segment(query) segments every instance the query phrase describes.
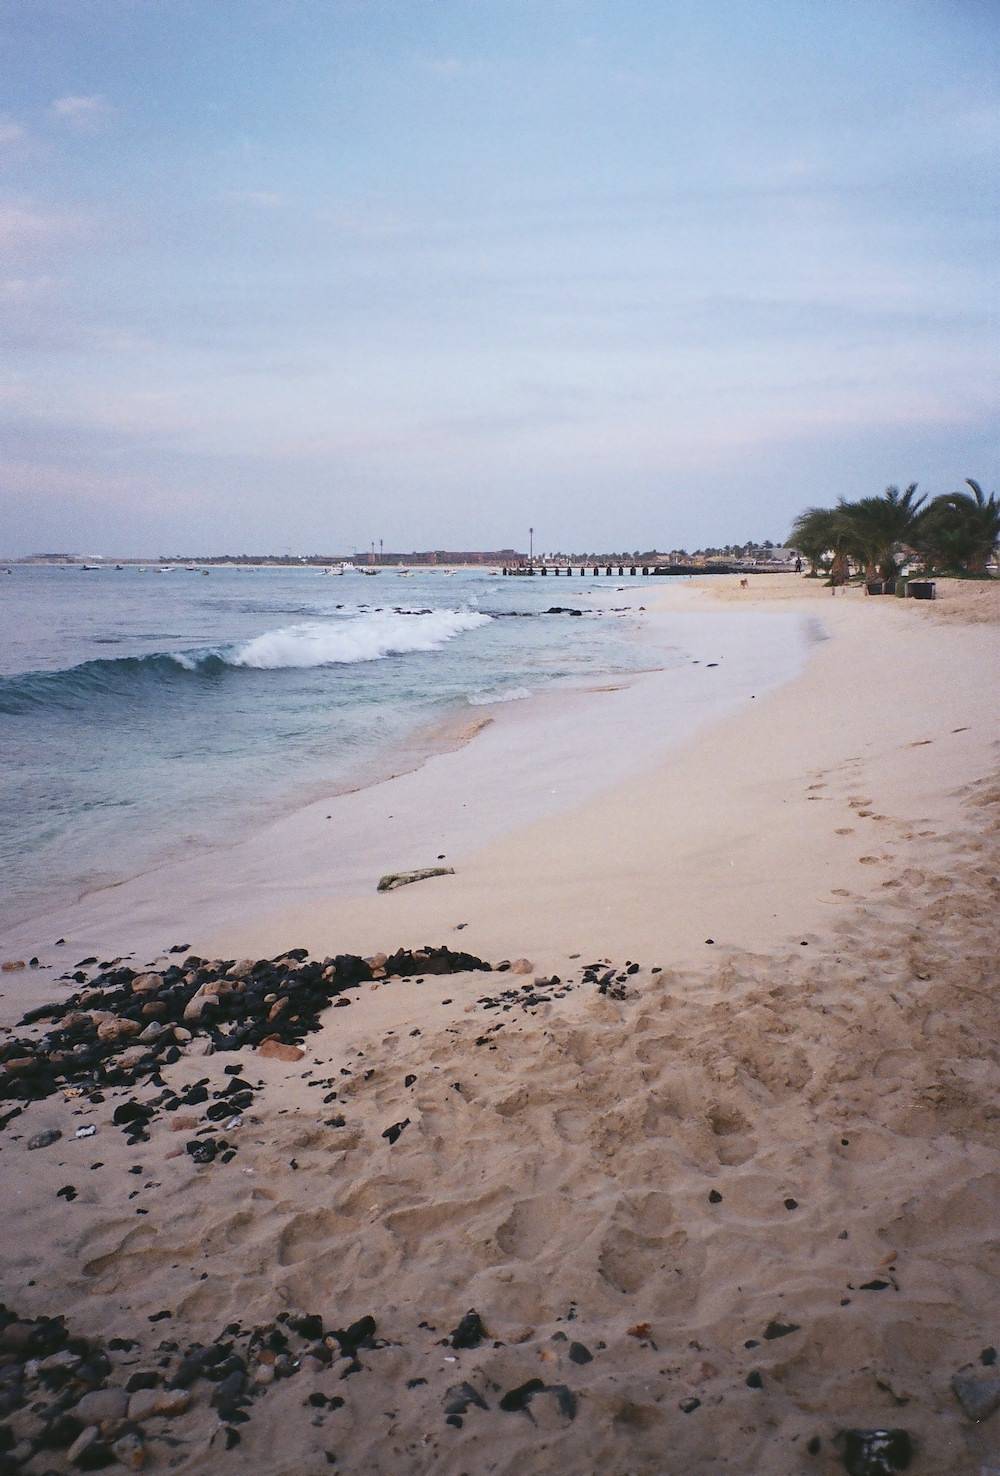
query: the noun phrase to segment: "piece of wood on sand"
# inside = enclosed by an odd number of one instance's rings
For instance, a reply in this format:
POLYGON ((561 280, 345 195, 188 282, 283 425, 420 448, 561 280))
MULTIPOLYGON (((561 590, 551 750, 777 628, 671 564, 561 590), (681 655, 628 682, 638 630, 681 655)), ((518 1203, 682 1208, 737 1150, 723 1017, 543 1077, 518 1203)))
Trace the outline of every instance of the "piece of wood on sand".
POLYGON ((378 892, 387 892, 412 883, 435 877, 454 874, 454 868, 448 867, 431 867, 396 873, 387 873, 380 878, 377 888, 378 892))

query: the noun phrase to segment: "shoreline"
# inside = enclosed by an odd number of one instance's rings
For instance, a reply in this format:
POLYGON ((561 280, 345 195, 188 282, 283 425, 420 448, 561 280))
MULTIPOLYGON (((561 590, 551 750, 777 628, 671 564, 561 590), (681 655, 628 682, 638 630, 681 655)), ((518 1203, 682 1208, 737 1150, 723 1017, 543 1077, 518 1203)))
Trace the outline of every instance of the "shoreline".
MULTIPOLYGON (((0 952, 56 960, 45 934, 67 938, 69 948, 161 951, 172 916, 180 915, 212 937, 214 916, 228 915, 230 932, 251 924, 263 908, 276 913, 276 875, 288 901, 301 888, 311 897, 364 896, 382 872, 432 864, 440 852, 478 850, 482 842, 554 811, 564 812, 586 796, 658 761, 662 751, 694 725, 706 725, 732 704, 726 692, 703 706, 698 696, 699 674, 684 672, 672 643, 685 637, 697 644, 706 663, 712 654, 748 666, 747 678, 720 670, 712 680, 731 686, 739 703, 749 686, 769 685, 766 655, 756 656, 741 619, 728 616, 709 622, 721 632, 715 647, 700 618, 680 611, 667 628, 650 611, 633 637, 650 651, 649 669, 592 679, 565 678, 533 694, 529 701, 458 708, 444 723, 422 729, 417 744, 388 756, 387 772, 270 817, 262 827, 247 826, 230 841, 177 854, 123 881, 88 889, 73 902, 37 913, 0 934, 0 952), (651 722, 643 697, 665 686, 679 695, 683 707, 651 722), (450 804, 454 791, 477 796, 476 806, 450 804), (130 933, 115 922, 118 911, 131 915, 130 933), (629 725, 628 744, 616 740, 620 723, 629 725), (511 786, 500 782, 500 772, 513 766, 511 786), (477 738, 471 753, 465 733, 477 738)), ((791 649, 801 638, 790 631, 778 660, 778 681, 791 673, 798 660, 791 649)), ((601 592, 597 598, 621 600, 620 591, 601 592)))
MULTIPOLYGON (((84 848, 78 847, 79 864, 75 881, 48 895, 38 888, 0 904, 0 951, 8 935, 71 908, 85 907, 89 899, 163 872, 180 869, 193 855, 203 859, 220 858, 259 836, 269 826, 311 807, 393 780, 468 742, 494 715, 502 703, 489 700, 489 694, 477 701, 473 691, 445 696, 433 689, 403 720, 404 730, 387 739, 377 731, 381 717, 373 706, 368 720, 376 726, 365 753, 328 754, 326 779, 319 757, 312 763, 312 772, 289 776, 256 797, 247 789, 216 817, 211 831, 194 812, 189 834, 185 834, 184 811, 176 810, 161 838, 146 835, 155 825, 132 823, 131 830, 120 832, 128 859, 118 868, 84 865, 84 848)), ((579 675, 551 679, 544 672, 538 677, 543 691, 577 690, 587 684, 579 675)), ((622 612, 602 609, 599 600, 592 605, 595 615, 617 622, 622 612)), ((106 843, 92 833, 91 855, 102 857, 106 843)), ((14 679, 44 674, 45 669, 14 674, 14 679)), ((623 682, 630 680, 631 671, 620 674, 623 682)), ((638 639, 633 629, 628 638, 638 639)))
MULTIPOLYGON (((31 1101, 0 1137, 10 1249, 1 1297, 25 1319, 64 1312, 73 1335, 130 1341, 98 1381, 92 1442, 146 1452, 148 1468, 280 1476, 334 1467, 371 1476, 584 1471, 660 1476, 666 1450, 677 1471, 835 1476, 849 1431, 897 1430, 921 1476, 989 1467, 1000 1405, 996 1360, 996 1200, 1000 1190, 995 983, 997 590, 968 606, 962 593, 915 611, 773 586, 770 600, 828 628, 798 675, 707 723, 646 767, 470 851, 456 874, 383 895, 323 898, 188 939, 203 958, 277 958, 290 947, 367 956, 375 975, 325 1011, 293 1060, 195 1033, 146 1085, 123 1079, 31 1101), (380 979, 377 951, 430 943, 518 969, 380 979), (229 1403, 204 1371, 176 1390, 180 1357, 193 1343, 231 1365, 229 1403), (152 1370, 151 1411, 135 1422, 118 1394, 137 1370, 152 1370), (235 1126, 219 1120, 234 1072, 251 1093, 235 1126), (185 1145, 222 1133, 236 1152, 202 1164, 185 1145), (113 1118, 136 1103, 152 1110, 145 1137, 113 1118), (263 1339, 281 1335, 290 1361, 278 1371, 263 1339), (28 1136, 49 1130, 64 1137, 31 1151, 28 1136), (472 1308, 486 1335, 459 1331, 472 1308)), ((1 1006, 66 997, 75 987, 29 970, 0 978, 1 1006)), ((582 694, 569 722, 650 699, 646 679, 622 693, 582 694)), ((670 593, 688 609, 749 602, 733 589, 670 593)), ((28 1469, 70 1471, 64 1448, 52 1442, 28 1469)), ((87 1383, 75 1364, 61 1396, 70 1415, 87 1383)), ((484 738, 440 762, 451 770, 481 759, 484 738)), ((34 1439, 29 1406, 14 1418, 17 1439, 34 1439)))

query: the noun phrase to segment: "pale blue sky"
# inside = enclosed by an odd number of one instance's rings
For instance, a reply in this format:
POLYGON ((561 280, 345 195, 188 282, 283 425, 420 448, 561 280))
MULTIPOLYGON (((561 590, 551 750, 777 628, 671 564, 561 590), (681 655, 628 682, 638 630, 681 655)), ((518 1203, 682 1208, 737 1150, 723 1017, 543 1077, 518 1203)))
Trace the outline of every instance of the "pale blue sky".
POLYGON ((0 314, 0 551, 351 550, 383 537, 387 548, 525 546, 530 522, 539 548, 676 547, 783 535, 799 507, 916 480, 930 493, 997 479, 999 8, 982 0, 302 0, 0 0, 0 314))

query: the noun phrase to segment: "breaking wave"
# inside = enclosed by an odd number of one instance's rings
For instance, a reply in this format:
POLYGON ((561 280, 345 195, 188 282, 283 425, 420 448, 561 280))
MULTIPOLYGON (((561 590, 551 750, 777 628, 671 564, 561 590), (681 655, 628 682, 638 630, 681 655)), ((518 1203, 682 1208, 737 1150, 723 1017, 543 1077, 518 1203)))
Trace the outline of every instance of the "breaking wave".
POLYGON ((373 661, 392 656, 435 651, 456 636, 490 623, 490 617, 477 612, 446 609, 409 614, 397 611, 382 611, 347 619, 306 622, 269 631, 246 641, 228 646, 88 661, 72 668, 0 678, 0 714, 14 715, 47 706, 76 707, 95 697, 140 696, 143 690, 189 679, 193 675, 216 677, 230 669, 250 669, 263 671, 325 667, 373 661))
POLYGON ((523 700, 528 699, 533 695, 530 690, 524 687, 515 687, 498 691, 486 691, 467 694, 467 700, 470 705, 476 706, 523 700))
POLYGON ((456 635, 488 623, 488 617, 475 612, 441 610, 415 615, 392 612, 375 613, 353 620, 333 623, 307 622, 265 633, 233 649, 223 657, 229 666, 267 670, 286 668, 309 668, 369 661, 389 656, 436 650, 456 635))

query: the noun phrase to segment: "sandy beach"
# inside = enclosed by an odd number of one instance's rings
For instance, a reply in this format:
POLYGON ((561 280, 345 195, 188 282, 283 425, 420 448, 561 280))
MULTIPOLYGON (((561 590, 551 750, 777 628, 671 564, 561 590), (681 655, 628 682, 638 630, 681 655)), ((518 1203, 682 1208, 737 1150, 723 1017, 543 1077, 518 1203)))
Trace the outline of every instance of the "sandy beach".
POLYGON ((10 1091, 0 1105, 0 1173, 7 1224, 0 1335, 0 1390, 11 1435, 0 1468, 37 1473, 99 1468, 270 1473, 732 1473, 879 1472, 857 1431, 887 1430, 918 1476, 1000 1470, 996 976, 1000 587, 942 580, 934 603, 839 594, 792 575, 641 588, 650 618, 715 614, 719 636, 665 702, 658 674, 512 706, 469 742, 396 779, 292 815, 230 859, 193 859, 187 887, 156 874, 79 904, 61 919, 43 918, 3 938, 3 959, 40 963, 0 975, 0 1083, 52 1023, 16 1026, 24 1010, 83 991, 120 954, 136 972, 176 965, 238 993, 252 975, 231 961, 280 959, 293 947, 319 960, 443 946, 507 968, 367 979, 336 998, 308 1034, 282 1026, 281 986, 265 997, 287 1049, 216 1049, 194 1009, 167 1059, 86 1085, 71 1076, 45 1095, 10 1091), (797 622, 777 671, 753 655, 768 620, 797 622), (455 873, 379 895, 378 871, 439 864, 455 873), (714 707, 703 698, 716 659, 741 666, 714 707), (204 1162, 184 1144, 222 1131, 231 1146, 204 1162), (218 1106, 234 1080, 249 1097, 231 1116, 218 1106), (71 1343, 33 1320, 63 1314, 71 1343))

